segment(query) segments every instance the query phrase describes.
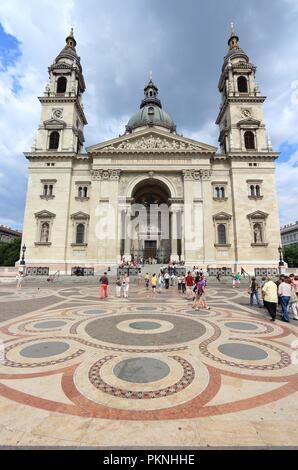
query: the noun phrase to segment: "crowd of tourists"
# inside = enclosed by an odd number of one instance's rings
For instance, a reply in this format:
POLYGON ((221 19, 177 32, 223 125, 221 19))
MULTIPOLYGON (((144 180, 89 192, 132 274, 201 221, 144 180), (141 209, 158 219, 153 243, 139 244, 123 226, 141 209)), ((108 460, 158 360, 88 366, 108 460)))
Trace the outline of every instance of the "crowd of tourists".
MULTIPOLYGON (((271 276, 263 277, 259 283, 255 277, 251 277, 248 293, 250 306, 254 306, 254 299, 258 307, 267 309, 272 321, 276 321, 277 313, 281 313, 281 320, 285 322, 290 322, 289 314, 292 313, 294 320, 298 320, 298 277, 293 274, 289 276, 282 275, 274 282, 271 276)), ((206 299, 207 280, 203 270, 194 266, 192 271, 190 271, 186 274, 180 274, 175 265, 163 266, 158 274, 151 275, 147 272, 143 278, 140 270, 137 282, 139 286, 143 279, 147 291, 151 290, 154 295, 170 288, 177 288, 179 294, 187 300, 193 300, 192 307, 197 310, 200 308, 209 309, 206 299)), ((130 280, 128 273, 122 276, 117 277, 115 288, 117 298, 122 297, 128 299, 130 280)), ((108 289, 109 281, 106 271, 100 278, 100 299, 106 299, 108 294, 108 289)), ((240 287, 241 274, 237 273, 232 276, 233 280, 233 288, 240 287)))
POLYGON ((275 321, 277 317, 277 313, 281 313, 281 320, 285 322, 290 322, 289 314, 292 313, 294 320, 298 320, 298 276, 292 274, 289 276, 281 275, 275 282, 272 277, 273 276, 262 277, 261 282, 259 284, 256 278, 252 277, 249 290, 250 300, 250 304, 252 307, 255 297, 257 306, 266 308, 271 317, 271 321, 275 321), (261 300, 260 297, 260 292, 261 294, 261 300))

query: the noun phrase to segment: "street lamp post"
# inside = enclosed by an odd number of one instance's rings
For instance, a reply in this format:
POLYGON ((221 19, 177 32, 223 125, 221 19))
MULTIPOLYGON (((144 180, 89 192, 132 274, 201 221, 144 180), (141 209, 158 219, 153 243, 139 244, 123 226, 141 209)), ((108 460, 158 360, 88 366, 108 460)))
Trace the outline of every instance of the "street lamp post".
POLYGON ((281 246, 279 245, 278 249, 279 255, 279 275, 281 275, 281 269, 284 265, 283 256, 282 258, 282 253, 283 251, 281 246))
POLYGON ((22 266, 22 271, 24 276, 25 274, 25 258, 26 246, 25 243, 22 247, 22 257, 20 261, 20 266, 22 266))

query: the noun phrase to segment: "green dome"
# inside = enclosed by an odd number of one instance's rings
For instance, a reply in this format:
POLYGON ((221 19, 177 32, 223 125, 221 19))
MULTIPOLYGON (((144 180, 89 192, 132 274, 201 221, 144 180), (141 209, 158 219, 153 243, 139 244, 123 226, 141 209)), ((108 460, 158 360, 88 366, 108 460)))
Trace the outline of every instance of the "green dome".
POLYGON ((153 82, 151 77, 148 84, 144 89, 144 98, 141 103, 139 111, 132 116, 128 123, 126 127, 126 131, 129 132, 136 128, 148 125, 152 125, 161 126, 166 128, 173 132, 176 130, 176 126, 172 119, 162 108, 161 102, 158 97, 158 89, 153 82))
POLYGON ((128 123, 126 127, 127 131, 130 131, 138 127, 149 125, 155 125, 165 127, 173 132, 176 128, 175 124, 170 116, 162 109, 157 106, 153 105, 147 105, 142 107, 139 111, 132 116, 128 123))

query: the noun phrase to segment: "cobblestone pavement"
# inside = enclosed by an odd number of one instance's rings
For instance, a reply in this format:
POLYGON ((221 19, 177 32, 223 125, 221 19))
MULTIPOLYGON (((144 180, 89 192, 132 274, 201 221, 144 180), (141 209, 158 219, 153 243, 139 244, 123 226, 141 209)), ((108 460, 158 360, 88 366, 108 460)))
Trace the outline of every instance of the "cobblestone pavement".
POLYGON ((184 447, 229 446, 297 446, 298 386, 297 323, 270 322, 264 309, 248 306, 247 286, 235 290, 228 284, 209 283, 207 299, 211 309, 195 311, 191 307, 191 302, 182 297, 174 287, 155 295, 141 286, 130 287, 129 299, 116 299, 113 286, 108 299, 99 301, 98 286, 74 284, 70 280, 68 284, 25 284, 19 291, 11 284, 0 285, 0 336, 1 342, 0 381, 0 446, 139 446, 143 447, 170 446, 184 447))

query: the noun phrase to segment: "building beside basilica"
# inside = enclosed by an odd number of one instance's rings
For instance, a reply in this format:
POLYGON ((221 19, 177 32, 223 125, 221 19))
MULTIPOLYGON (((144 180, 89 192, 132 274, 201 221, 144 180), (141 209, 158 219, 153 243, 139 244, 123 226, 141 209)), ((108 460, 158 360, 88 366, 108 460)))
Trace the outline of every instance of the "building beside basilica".
POLYGON ((49 68, 49 82, 40 100, 42 108, 37 138, 30 152, 24 153, 29 162, 29 176, 23 235, 23 242, 27 247, 26 258, 27 266, 48 266, 51 272, 58 270, 70 273, 73 266, 91 267, 98 271, 105 266, 116 264, 123 258, 154 257, 162 262, 182 260, 187 265, 198 265, 204 267, 227 267, 235 271, 242 267, 252 274, 256 268, 273 268, 277 266, 280 235, 275 178, 275 161, 279 155, 273 151, 267 134, 263 114, 264 97, 256 84, 256 68, 239 45, 239 38, 232 27, 228 52, 224 59, 218 86, 221 97, 220 109, 216 121, 219 127, 219 154, 216 147, 189 139, 177 133, 175 123, 163 109, 158 94, 158 89, 151 77, 145 89, 140 108, 127 124, 123 136, 91 146, 83 153, 84 127, 87 123, 82 103, 85 82, 73 32, 66 38, 66 45, 49 68))

